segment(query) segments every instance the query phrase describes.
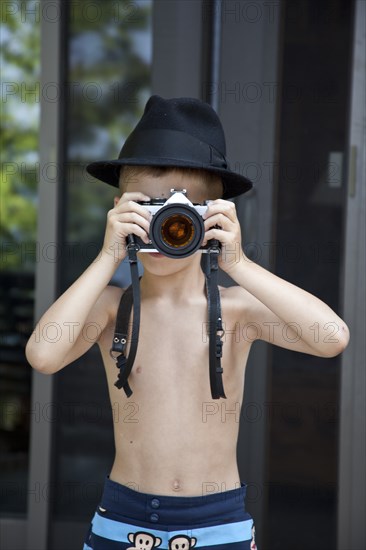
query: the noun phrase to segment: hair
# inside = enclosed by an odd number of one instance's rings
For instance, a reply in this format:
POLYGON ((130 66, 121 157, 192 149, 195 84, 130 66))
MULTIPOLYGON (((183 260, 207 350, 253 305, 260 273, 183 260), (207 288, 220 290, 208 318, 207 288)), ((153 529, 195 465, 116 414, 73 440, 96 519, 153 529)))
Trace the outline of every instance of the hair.
POLYGON ((223 193, 223 187, 221 177, 214 173, 204 169, 194 168, 159 166, 125 165, 121 167, 119 185, 121 192, 124 192, 125 184, 137 178, 142 175, 146 175, 157 178, 169 173, 176 173, 197 178, 201 178, 202 184, 210 190, 217 190, 217 185, 221 185, 221 191, 217 194, 223 193))

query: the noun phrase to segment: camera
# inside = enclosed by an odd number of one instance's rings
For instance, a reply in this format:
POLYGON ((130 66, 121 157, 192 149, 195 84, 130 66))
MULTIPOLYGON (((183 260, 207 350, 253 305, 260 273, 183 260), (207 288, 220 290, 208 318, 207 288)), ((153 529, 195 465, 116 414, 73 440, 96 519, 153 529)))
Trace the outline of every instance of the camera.
POLYGON ((210 245, 202 246, 205 231, 202 216, 207 209, 207 204, 194 204, 187 199, 185 189, 181 190, 170 189, 171 195, 167 200, 160 198, 156 198, 149 201, 137 201, 152 214, 149 234, 150 242, 148 245, 135 235, 128 235, 128 243, 137 245, 139 252, 159 252, 168 257, 175 258, 182 258, 190 256, 198 250, 206 252, 210 245))

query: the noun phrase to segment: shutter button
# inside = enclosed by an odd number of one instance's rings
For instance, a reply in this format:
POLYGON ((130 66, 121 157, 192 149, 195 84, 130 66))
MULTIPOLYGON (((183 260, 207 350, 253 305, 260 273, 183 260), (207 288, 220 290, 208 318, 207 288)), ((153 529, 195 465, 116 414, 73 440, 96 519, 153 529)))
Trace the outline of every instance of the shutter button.
POLYGON ((160 501, 157 499, 155 498, 151 500, 151 507, 156 509, 159 508, 160 504, 160 501))
POLYGON ((153 522, 157 522, 159 519, 159 515, 156 513, 152 513, 150 516, 150 520, 153 522))

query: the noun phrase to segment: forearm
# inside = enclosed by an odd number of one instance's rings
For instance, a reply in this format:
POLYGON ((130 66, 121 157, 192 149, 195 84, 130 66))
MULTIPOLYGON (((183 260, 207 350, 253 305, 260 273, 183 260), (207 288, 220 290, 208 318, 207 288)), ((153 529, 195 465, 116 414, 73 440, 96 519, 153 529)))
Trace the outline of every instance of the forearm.
MULTIPOLYGON (((44 314, 37 324, 27 344, 26 353, 29 363, 38 370, 46 372, 54 372, 60 367, 82 333, 86 322, 91 311, 109 282, 118 265, 113 255, 102 252, 83 273, 53 304, 44 314)), ((89 340, 93 332, 93 337, 102 331, 103 318, 94 323, 88 335, 89 340)))
MULTIPOLYGON (((222 246, 219 262, 220 267, 239 285, 249 294, 247 302, 251 304, 253 320, 261 322, 264 326, 260 329, 270 329, 271 337, 267 340, 281 346, 296 350, 323 356, 332 356, 341 352, 347 345, 349 338, 348 328, 342 319, 323 302, 307 292, 284 280, 274 275, 248 259, 241 248, 241 231, 234 203, 220 199, 210 202, 204 215, 205 233, 205 243, 212 239, 218 239, 222 246), (284 338, 272 335, 272 329, 281 325, 283 334, 287 334, 288 328, 291 338, 284 342, 284 338), (301 341, 297 346, 297 336, 301 341), (296 345, 288 346, 289 341, 296 345)), ((249 304, 241 310, 244 318, 249 312, 249 304)))
POLYGON ((294 329, 301 339, 317 354, 325 356, 333 356, 340 352, 346 347, 349 337, 348 328, 343 320, 326 304, 311 294, 271 273, 257 264, 251 261, 243 255, 241 259, 229 272, 234 281, 260 301, 289 327, 294 329))

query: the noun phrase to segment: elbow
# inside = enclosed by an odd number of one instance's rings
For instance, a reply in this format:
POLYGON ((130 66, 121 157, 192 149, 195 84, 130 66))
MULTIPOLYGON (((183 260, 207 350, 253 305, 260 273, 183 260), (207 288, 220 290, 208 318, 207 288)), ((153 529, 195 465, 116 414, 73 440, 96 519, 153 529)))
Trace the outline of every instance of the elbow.
POLYGON ((350 337, 350 333, 348 328, 346 324, 343 322, 334 341, 335 342, 328 342, 329 347, 324 355, 324 356, 329 358, 334 357, 344 352, 347 347, 349 343, 350 337))
POLYGON ((347 347, 349 343, 350 337, 350 332, 348 326, 344 323, 342 323, 339 333, 339 338, 338 347, 336 355, 337 355, 343 352, 347 347))
POLYGON ((28 342, 25 351, 26 358, 31 367, 38 372, 44 374, 52 374, 58 370, 52 363, 49 356, 42 354, 39 350, 35 350, 28 342))

